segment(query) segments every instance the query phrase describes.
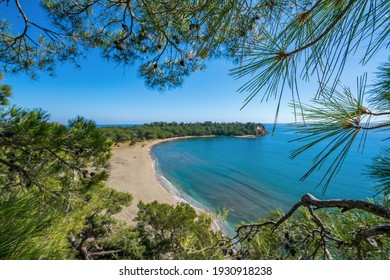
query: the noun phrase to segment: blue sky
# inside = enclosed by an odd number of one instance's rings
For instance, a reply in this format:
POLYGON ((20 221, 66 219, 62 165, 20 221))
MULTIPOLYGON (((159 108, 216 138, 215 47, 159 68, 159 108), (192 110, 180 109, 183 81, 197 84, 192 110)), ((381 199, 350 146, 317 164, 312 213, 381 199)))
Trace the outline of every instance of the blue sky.
MULTIPOLYGON (((236 121, 245 122, 250 121, 268 123, 273 122, 277 103, 274 99, 261 104, 260 97, 256 98, 247 106, 240 110, 247 94, 236 91, 243 84, 244 80, 235 80, 228 74, 233 65, 224 61, 213 61, 208 63, 205 71, 192 74, 180 88, 164 93, 148 89, 141 78, 139 78, 135 67, 125 69, 106 62, 100 59, 98 52, 91 52, 83 63, 80 70, 71 64, 57 65, 56 77, 50 77, 43 73, 39 73, 39 79, 31 80, 24 74, 13 75, 5 74, 5 82, 13 87, 13 96, 12 103, 28 108, 42 108, 50 113, 52 121, 64 123, 69 119, 79 115, 92 119, 99 124, 105 124, 144 123, 156 121, 173 121, 182 122, 210 121, 225 122, 236 121)), ((383 53, 363 67, 357 65, 357 60, 352 59, 344 74, 343 83, 356 89, 356 77, 367 71, 371 80, 379 61, 385 61, 388 57, 383 53)), ((294 116, 291 109, 287 105, 291 96, 286 92, 279 117, 279 122, 294 122, 294 116)), ((307 84, 301 88, 301 98, 305 103, 315 95, 315 84, 313 79, 312 84, 307 84)), ((36 7, 25 6, 33 11, 35 17, 43 15, 36 11, 36 7)))
MULTIPOLYGON (((23 107, 34 108, 42 108, 50 113, 53 121, 63 122, 77 115, 81 115, 94 120, 98 123, 142 123, 156 121, 165 121, 190 122, 211 120, 219 122, 242 121, 272 122, 275 114, 276 102, 260 103, 257 99, 241 110, 246 95, 235 92, 242 85, 242 81, 236 81, 227 74, 232 66, 224 62, 211 62, 205 71, 194 74, 187 79, 182 87, 168 92, 160 92, 151 90, 146 87, 143 80, 138 77, 136 69, 127 69, 124 74, 123 68, 115 69, 114 66, 101 61, 98 56, 94 56, 83 64, 81 69, 77 69, 72 65, 59 66, 57 70, 57 77, 52 78, 41 75, 37 81, 30 80, 24 75, 13 76, 7 75, 6 82, 12 85, 14 95, 13 102, 23 107)), ((285 108, 283 121, 289 121, 290 108, 285 108)))

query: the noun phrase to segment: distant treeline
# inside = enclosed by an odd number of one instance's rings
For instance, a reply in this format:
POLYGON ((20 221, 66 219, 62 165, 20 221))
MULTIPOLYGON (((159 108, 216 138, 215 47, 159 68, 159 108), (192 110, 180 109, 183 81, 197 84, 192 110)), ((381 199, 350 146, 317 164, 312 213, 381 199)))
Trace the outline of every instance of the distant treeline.
POLYGON ((193 123, 179 123, 173 122, 169 123, 165 122, 154 122, 149 124, 145 124, 141 126, 133 126, 125 127, 113 126, 101 128, 107 136, 117 143, 130 141, 130 145, 140 141, 156 139, 163 139, 175 137, 194 136, 206 136, 210 135, 221 136, 242 136, 247 135, 260 136, 268 133, 262 124, 250 122, 244 123, 235 122, 233 123, 217 123, 213 122, 193 123))

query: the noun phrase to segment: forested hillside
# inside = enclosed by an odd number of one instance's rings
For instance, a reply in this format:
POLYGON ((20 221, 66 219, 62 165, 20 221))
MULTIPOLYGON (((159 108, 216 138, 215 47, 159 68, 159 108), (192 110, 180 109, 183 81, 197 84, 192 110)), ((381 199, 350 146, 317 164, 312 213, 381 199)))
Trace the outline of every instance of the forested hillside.
POLYGON ((116 126, 112 126, 101 128, 104 133, 116 143, 128 141, 132 144, 144 140, 161 139, 165 139, 174 137, 193 136, 261 136, 268 133, 262 124, 249 122, 247 123, 218 123, 214 122, 192 123, 179 123, 173 122, 169 123, 163 122, 154 122, 149 124, 145 124, 141 126, 132 126, 126 127, 116 126))
MULTIPOLYGON (((390 158, 389 137, 384 137, 382 150, 365 169, 371 180, 363 186, 377 189, 378 196, 366 200, 342 199, 320 200, 307 193, 286 213, 270 213, 270 217, 253 224, 239 225, 235 239, 210 230, 211 218, 204 215, 198 216, 193 208, 184 203, 172 206, 155 202, 139 205, 135 227, 130 227, 116 220, 113 215, 132 202, 131 194, 117 192, 105 186, 113 143, 128 141, 132 144, 142 140, 205 135, 229 136, 258 135, 263 129, 260 124, 176 123, 154 123, 136 127, 123 128, 115 127, 98 129, 94 121, 79 117, 70 120, 66 125, 51 121, 48 113, 41 109, 27 109, 10 104, 11 86, 3 83, 3 75, 24 74, 26 79, 48 74, 53 76, 58 68, 69 62, 77 66, 94 53, 99 53, 102 60, 127 69, 138 68, 138 73, 147 87, 163 91, 179 88, 192 73, 204 70, 207 64, 223 58, 234 64, 229 74, 243 81, 238 91, 244 94, 243 107, 256 98, 260 101, 275 100, 275 125, 284 100, 290 103, 299 131, 296 141, 303 145, 291 152, 292 159, 316 146, 325 147, 313 158, 312 165, 302 180, 321 168, 325 174, 319 183, 326 190, 329 182, 340 170, 353 144, 359 142, 359 152, 363 152, 365 139, 370 132, 390 130, 390 16, 390 0, 260 0, 200 1, 59 0, 24 1, 0 0, 2 18, 0 26, 0 259, 390 259, 390 158), (344 85, 345 73, 356 75, 356 83, 344 85), (348 67, 351 60, 360 66, 359 71, 348 67), (312 101, 302 100, 303 95, 313 97, 312 101), (367 67, 373 61, 378 70, 367 67), (307 83, 314 86, 314 90, 307 90, 307 83), (44 18, 35 18, 38 10, 44 18)), ((115 87, 111 86, 99 96, 95 91, 91 99, 106 101, 115 87)), ((54 88, 48 98, 61 96, 61 89, 54 88)), ((129 94, 137 89, 129 83, 129 94)), ((219 83, 211 75, 209 81, 219 83)), ((85 94, 91 89, 83 87, 85 94)))

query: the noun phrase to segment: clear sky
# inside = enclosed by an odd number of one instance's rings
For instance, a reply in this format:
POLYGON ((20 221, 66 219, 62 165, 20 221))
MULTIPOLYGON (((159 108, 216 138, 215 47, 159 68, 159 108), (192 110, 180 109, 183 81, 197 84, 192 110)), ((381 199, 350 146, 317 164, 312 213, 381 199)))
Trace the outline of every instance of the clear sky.
MULTIPOLYGON (((51 114, 51 120, 65 123, 69 119, 79 115, 92 119, 99 124, 107 124, 144 123, 156 121, 170 121, 183 122, 210 121, 225 122, 236 121, 245 122, 250 121, 268 123, 273 122, 277 103, 274 99, 261 104, 260 98, 255 98, 248 106, 241 110, 246 94, 242 93, 237 93, 237 89, 243 84, 244 80, 235 80, 228 74, 233 65, 224 61, 215 61, 209 62, 205 71, 192 74, 184 83, 182 87, 168 92, 163 93, 151 90, 146 87, 143 80, 137 74, 136 67, 125 69, 106 62, 99 58, 98 52, 91 52, 83 63, 81 69, 77 69, 73 64, 57 65, 56 77, 50 77, 43 73, 39 73, 39 79, 31 80, 24 74, 13 75, 5 74, 5 82, 13 87, 13 96, 12 103, 28 108, 42 108, 51 114)), ((357 66, 357 62, 352 58, 352 62, 346 69, 343 82, 352 89, 356 89, 356 77, 368 71, 370 81, 379 61, 387 60, 387 54, 381 53, 375 60, 363 67, 357 66)), ((278 122, 294 122, 294 116, 287 104, 291 96, 286 92, 278 122)), ((304 103, 315 96, 314 79, 312 83, 301 88, 301 96, 304 103)), ((29 4, 25 7, 33 11, 35 17, 43 15, 29 4)), ((4 9, 0 14, 3 18, 4 9)))

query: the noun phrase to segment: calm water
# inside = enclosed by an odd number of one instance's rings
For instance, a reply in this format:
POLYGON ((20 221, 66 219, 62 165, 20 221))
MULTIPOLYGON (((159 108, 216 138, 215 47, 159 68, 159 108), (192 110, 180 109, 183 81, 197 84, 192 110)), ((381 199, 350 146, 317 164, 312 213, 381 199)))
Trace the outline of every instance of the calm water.
POLYGON ((249 222, 266 216, 269 211, 278 208, 286 211, 299 200, 302 195, 308 192, 320 198, 356 198, 360 199, 373 196, 376 192, 371 179, 364 173, 372 158, 380 152, 380 147, 386 145, 382 140, 387 136, 383 133, 374 133, 368 136, 363 154, 357 151, 358 142, 351 150, 339 174, 335 177, 324 195, 321 188, 315 188, 324 172, 317 172, 303 182, 298 179, 310 168, 313 158, 320 149, 309 151, 293 160, 288 159, 291 150, 303 144, 288 141, 297 138, 287 126, 281 125, 274 136, 269 135, 255 139, 246 139, 222 137, 218 138, 200 138, 175 141, 158 144, 153 148, 152 153, 156 161, 156 169, 158 174, 166 187, 195 206, 216 212, 220 209, 225 209, 230 211, 228 222, 230 226, 242 221, 249 222))

